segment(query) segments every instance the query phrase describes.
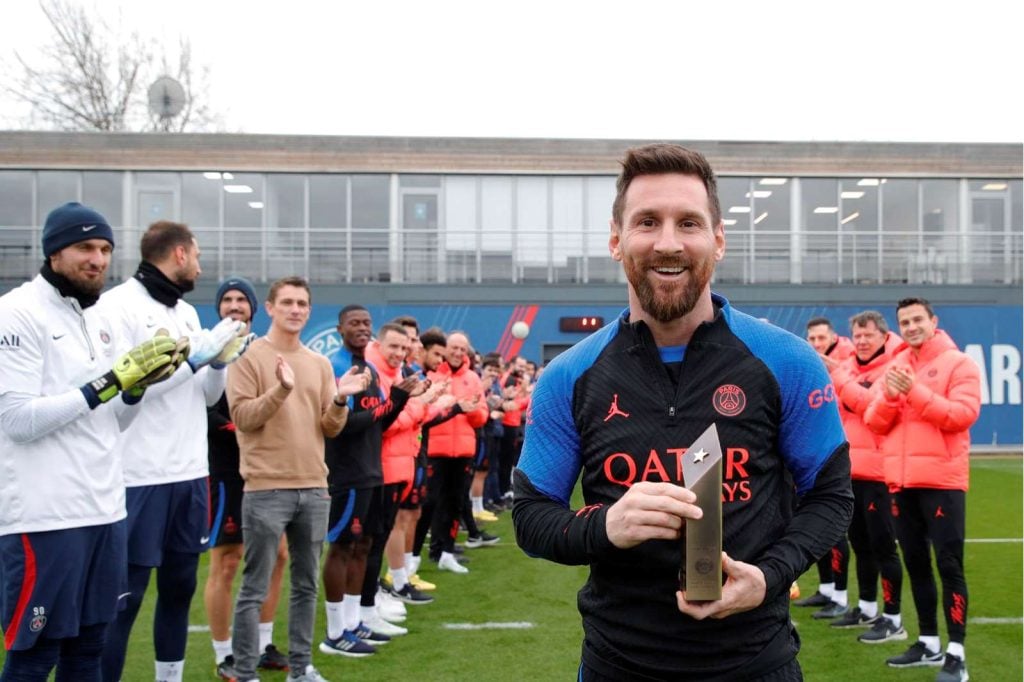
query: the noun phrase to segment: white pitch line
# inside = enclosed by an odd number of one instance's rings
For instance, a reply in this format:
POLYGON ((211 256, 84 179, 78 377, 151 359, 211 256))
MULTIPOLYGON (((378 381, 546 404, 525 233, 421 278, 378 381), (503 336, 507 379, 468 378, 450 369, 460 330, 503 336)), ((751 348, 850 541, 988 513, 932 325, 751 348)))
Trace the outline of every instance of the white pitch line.
POLYGON ((970 543, 1020 543, 1024 542, 1024 538, 969 538, 964 541, 970 543))
POLYGON ((485 622, 483 623, 447 623, 443 624, 443 629, 454 630, 475 630, 498 629, 529 629, 535 627, 535 624, 530 622, 485 622))
POLYGON ((188 632, 193 633, 209 632, 210 630, 209 625, 202 624, 198 625, 188 625, 188 632))
POLYGON ((970 623, 975 624, 1020 624, 1024 623, 1024 618, 1016 617, 1018 618, 998 617, 973 617, 968 619, 970 623))

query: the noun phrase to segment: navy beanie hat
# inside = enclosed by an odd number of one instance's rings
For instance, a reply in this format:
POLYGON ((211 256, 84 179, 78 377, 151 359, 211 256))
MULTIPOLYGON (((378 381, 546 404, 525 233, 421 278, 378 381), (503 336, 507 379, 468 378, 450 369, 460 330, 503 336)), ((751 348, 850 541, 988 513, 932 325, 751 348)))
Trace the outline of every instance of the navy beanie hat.
POLYGON ((66 247, 79 242, 91 239, 106 239, 113 247, 115 243, 113 231, 103 216, 96 211, 77 202, 69 202, 50 212, 45 222, 42 235, 43 256, 47 257, 66 247))
POLYGON ((229 290, 238 290, 248 299, 251 309, 251 316, 250 323, 255 316, 258 310, 256 294, 253 285, 246 279, 242 277, 232 277, 223 281, 218 288, 215 299, 218 310, 223 297, 229 290))

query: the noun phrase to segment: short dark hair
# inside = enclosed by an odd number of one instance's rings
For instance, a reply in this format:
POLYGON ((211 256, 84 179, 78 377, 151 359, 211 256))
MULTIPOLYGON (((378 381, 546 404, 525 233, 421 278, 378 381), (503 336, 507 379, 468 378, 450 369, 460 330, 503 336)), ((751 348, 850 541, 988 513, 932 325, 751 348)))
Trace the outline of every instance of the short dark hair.
POLYGON ((355 311, 367 311, 366 307, 360 304, 350 304, 345 306, 339 311, 338 318, 339 323, 341 323, 343 318, 347 313, 355 311))
POLYGON ((445 347, 447 346, 447 339, 443 331, 437 327, 431 327, 423 332, 420 336, 420 341, 424 348, 428 349, 433 346, 438 345, 445 347))
POLYGON ((849 322, 851 330, 855 327, 866 327, 869 322, 873 322, 882 334, 886 334, 889 330, 887 323, 884 317, 880 312, 873 310, 865 310, 850 317, 849 322))
POLYGON ((272 283, 269 290, 267 298, 267 302, 273 303, 280 289, 285 286, 291 286, 305 289, 309 297, 309 302, 312 303, 312 296, 310 286, 305 278, 298 276, 289 276, 277 280, 272 283))
POLYGON ((501 370, 502 368, 502 359, 499 353, 495 352, 491 352, 484 355, 481 362, 482 367, 494 366, 501 370))
POLYGON ((817 326, 822 325, 826 325, 830 331, 834 331, 833 325, 829 319, 825 317, 815 317, 808 321, 806 325, 806 329, 817 326))
POLYGON ((717 188, 716 176, 705 156, 699 152, 675 144, 657 143, 627 150, 625 158, 621 162, 622 170, 616 182, 616 195, 612 210, 614 223, 621 226, 626 193, 632 181, 638 176, 677 173, 697 176, 702 180, 708 195, 709 207, 713 223, 712 227, 717 227, 721 219, 721 211, 717 188))
POLYGON ((153 263, 164 260, 177 246, 190 247, 195 239, 193 232, 184 224, 165 220, 152 223, 143 235, 140 242, 140 251, 142 260, 153 263))
POLYGON ((410 315, 402 315, 393 319, 391 322, 400 326, 414 329, 418 335, 419 330, 419 326, 416 318, 410 315))
POLYGON ((408 335, 404 326, 392 322, 388 322, 381 325, 377 335, 378 339, 383 339, 383 338, 387 332, 394 332, 400 334, 404 337, 408 338, 408 335))
POLYGON ((897 304, 897 313, 901 309, 915 305, 919 305, 923 306, 930 317, 934 317, 935 315, 930 302, 923 298, 919 297, 909 297, 900 300, 897 304))

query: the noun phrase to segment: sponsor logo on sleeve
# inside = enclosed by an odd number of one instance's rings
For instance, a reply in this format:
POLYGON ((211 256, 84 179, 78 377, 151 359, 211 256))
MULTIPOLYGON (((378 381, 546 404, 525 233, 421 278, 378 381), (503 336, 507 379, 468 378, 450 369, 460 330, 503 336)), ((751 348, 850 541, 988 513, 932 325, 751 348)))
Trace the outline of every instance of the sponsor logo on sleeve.
POLYGON ((835 401, 835 391, 834 386, 830 383, 822 389, 814 389, 808 396, 808 404, 813 409, 817 409, 826 403, 830 403, 835 401))
POLYGON ((20 350, 21 346, 20 338, 17 334, 12 333, 8 334, 0 334, 0 351, 5 351, 20 350))

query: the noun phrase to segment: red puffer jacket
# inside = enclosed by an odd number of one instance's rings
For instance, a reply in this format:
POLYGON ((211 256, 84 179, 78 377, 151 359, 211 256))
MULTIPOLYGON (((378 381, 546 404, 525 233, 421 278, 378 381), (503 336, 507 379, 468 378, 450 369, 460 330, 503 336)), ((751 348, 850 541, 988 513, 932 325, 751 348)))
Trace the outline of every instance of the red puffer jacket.
MULTIPOLYGON (((382 435, 382 462, 383 484, 389 484, 413 481, 415 476, 415 459, 420 447, 420 426, 428 417, 428 409, 418 397, 411 397, 399 415, 382 435)), ((385 395, 389 395, 392 384, 402 381, 401 368, 390 368, 384 359, 376 342, 372 342, 365 350, 365 358, 377 368, 379 377, 379 384, 385 395)))
POLYGON ((850 445, 851 475, 853 479, 884 482, 884 456, 881 450, 882 436, 871 431, 863 421, 863 416, 874 395, 870 388, 883 377, 886 366, 890 361, 895 350, 902 342, 899 336, 887 331, 883 346, 883 352, 864 365, 860 364, 854 354, 838 365, 830 374, 835 386, 843 427, 850 445))
POLYGON ((830 359, 841 362, 855 356, 855 347, 850 338, 841 335, 837 335, 837 340, 835 344, 827 355, 830 359))
POLYGON ((429 429, 428 456, 437 457, 473 457, 476 452, 476 436, 475 429, 482 427, 487 421, 489 414, 483 395, 482 383, 478 375, 469 368, 468 362, 464 362, 457 370, 452 371, 446 363, 442 363, 436 372, 430 372, 429 377, 433 383, 449 380, 449 392, 459 400, 477 399, 477 407, 468 413, 462 413, 429 429))
POLYGON ((888 398, 883 388, 884 380, 878 380, 872 400, 864 415, 864 421, 872 431, 885 435, 882 446, 885 457, 885 481, 892 488, 934 488, 968 490, 970 427, 977 419, 980 411, 980 371, 976 363, 960 351, 945 332, 937 330, 917 353, 905 343, 896 348, 891 365, 910 367, 914 373, 914 382, 909 392, 894 399, 888 398))

